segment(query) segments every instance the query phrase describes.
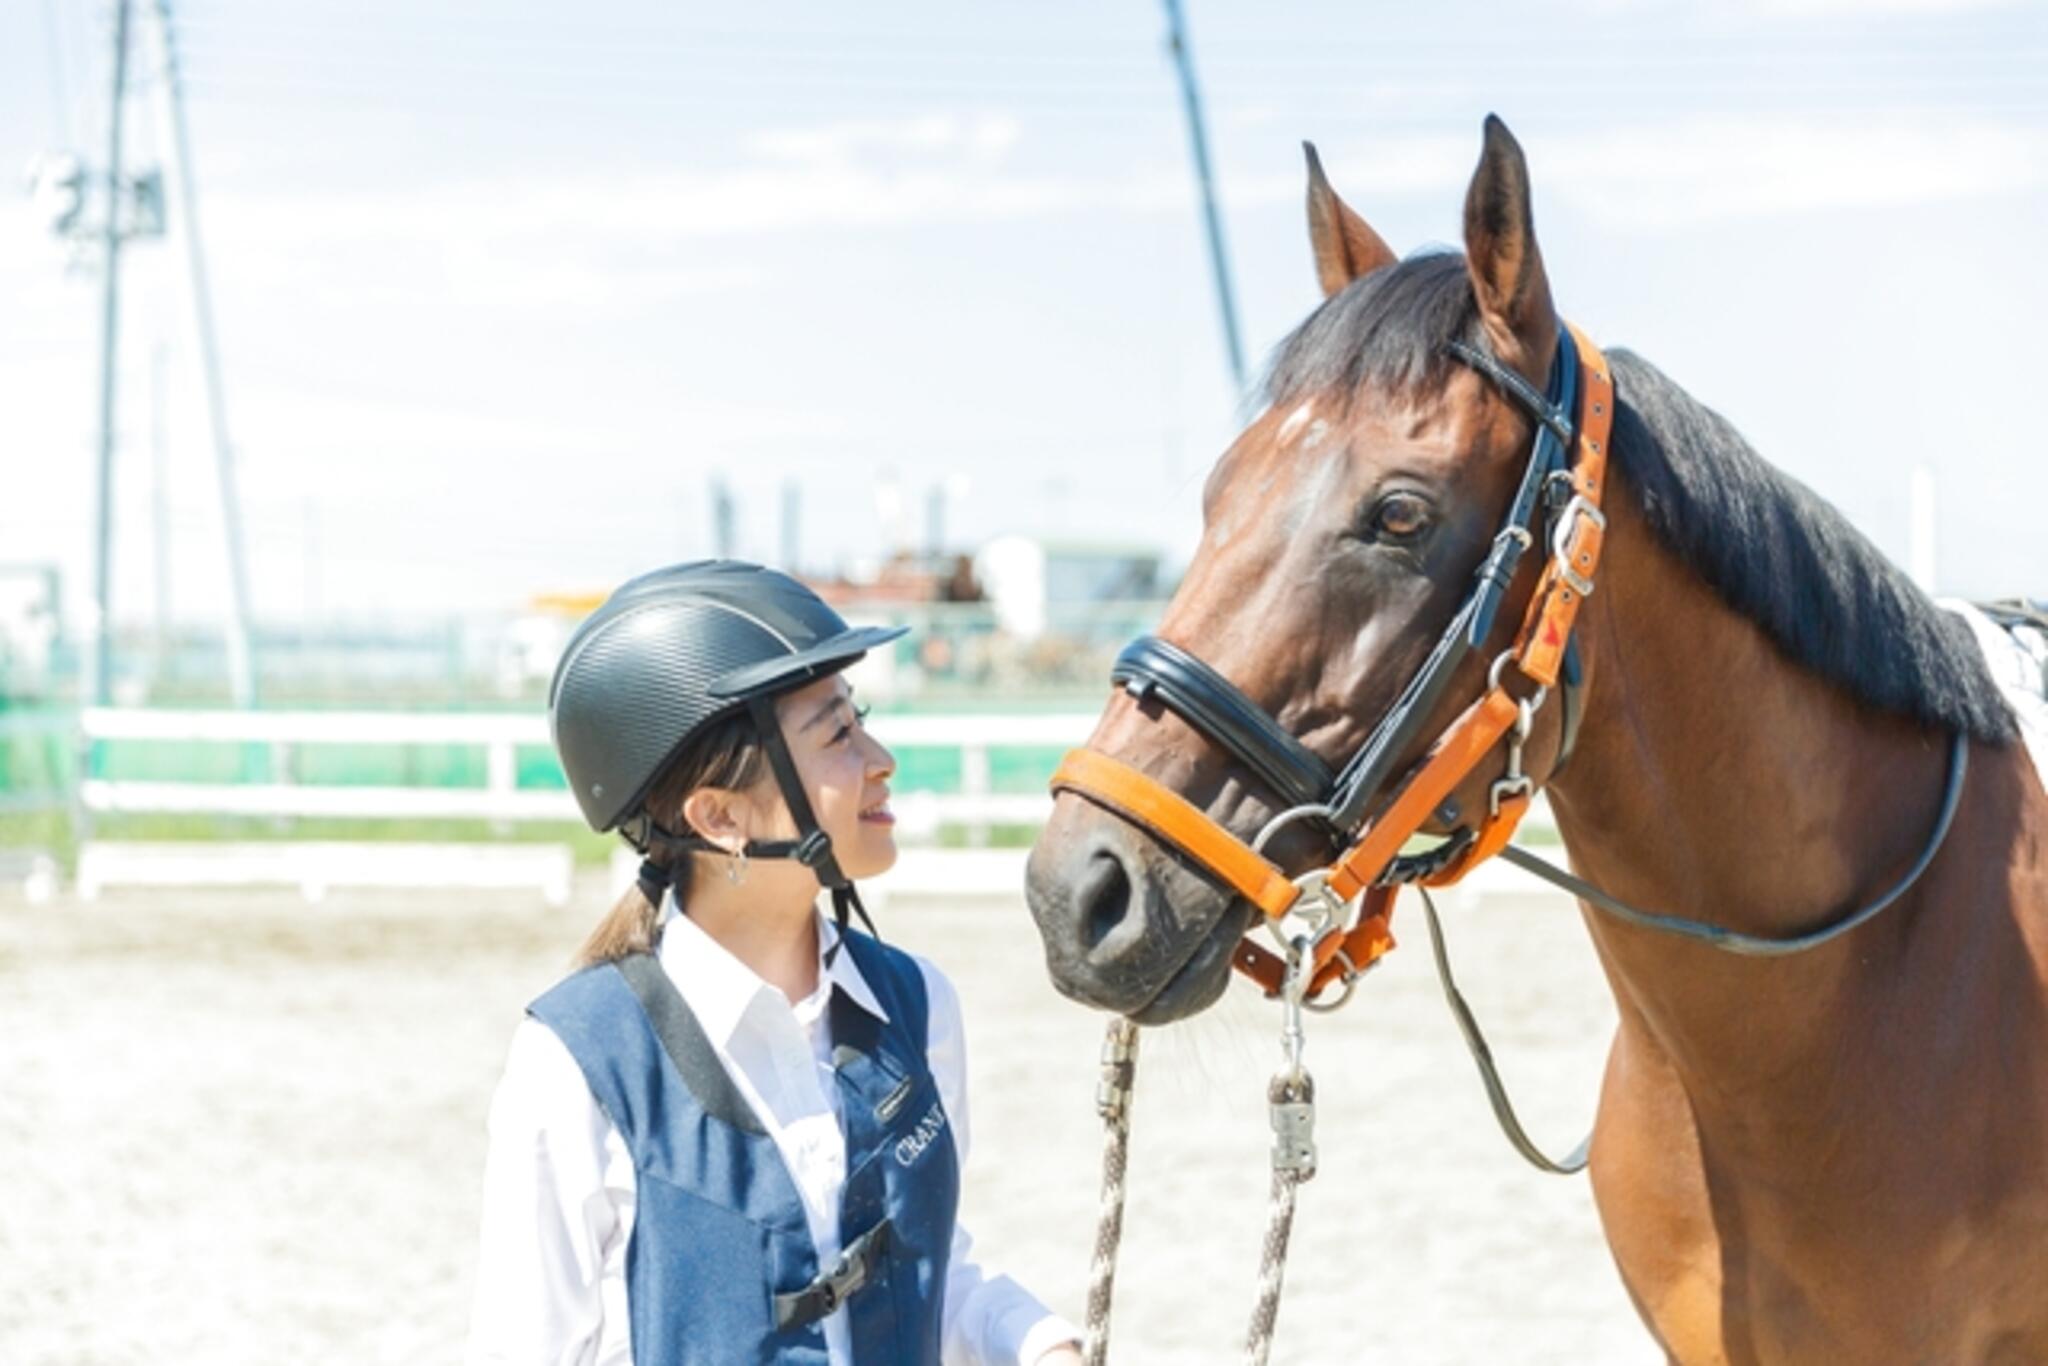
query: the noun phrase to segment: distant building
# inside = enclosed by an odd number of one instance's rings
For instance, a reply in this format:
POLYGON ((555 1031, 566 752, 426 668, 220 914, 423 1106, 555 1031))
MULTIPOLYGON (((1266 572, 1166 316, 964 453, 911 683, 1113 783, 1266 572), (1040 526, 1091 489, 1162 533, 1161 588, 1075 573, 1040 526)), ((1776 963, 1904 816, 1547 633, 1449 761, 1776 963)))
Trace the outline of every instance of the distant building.
POLYGON ((1033 640, 1051 630, 1092 618, 1096 609, 1162 599, 1161 553, 1154 547, 1123 543, 1044 540, 1020 535, 997 538, 985 544, 975 558, 975 570, 1002 629, 1023 640, 1033 640))

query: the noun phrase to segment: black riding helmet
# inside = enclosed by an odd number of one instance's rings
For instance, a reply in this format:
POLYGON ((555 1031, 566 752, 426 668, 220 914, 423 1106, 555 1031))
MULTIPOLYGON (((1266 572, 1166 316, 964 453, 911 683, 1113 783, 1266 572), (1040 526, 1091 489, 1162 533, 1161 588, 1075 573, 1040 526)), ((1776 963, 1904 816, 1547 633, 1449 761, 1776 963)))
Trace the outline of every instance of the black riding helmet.
MULTIPOLYGON (((851 627, 810 589, 776 570, 740 561, 694 561, 630 579, 577 628, 557 667, 548 697, 553 741, 577 803, 590 827, 601 832, 616 829, 641 854, 716 849, 700 835, 663 829, 643 805, 649 789, 676 754, 709 725, 744 711, 751 716, 799 835, 792 841, 750 842, 743 852, 754 858, 797 857, 830 889, 842 930, 852 910, 868 921, 856 891, 840 869, 802 788, 774 711, 773 697, 840 671, 876 647, 906 634, 907 628, 851 627)), ((640 869, 641 888, 657 906, 674 874, 649 858, 640 869)))

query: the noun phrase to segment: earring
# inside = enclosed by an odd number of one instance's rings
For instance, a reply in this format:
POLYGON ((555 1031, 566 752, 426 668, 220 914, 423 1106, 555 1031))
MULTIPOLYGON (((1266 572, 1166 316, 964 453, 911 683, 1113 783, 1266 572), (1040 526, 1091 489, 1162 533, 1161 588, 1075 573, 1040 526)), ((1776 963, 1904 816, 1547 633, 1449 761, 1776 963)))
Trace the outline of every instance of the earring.
POLYGON ((729 855, 727 874, 729 882, 736 887, 742 884, 746 875, 748 860, 746 850, 743 845, 738 851, 729 855))

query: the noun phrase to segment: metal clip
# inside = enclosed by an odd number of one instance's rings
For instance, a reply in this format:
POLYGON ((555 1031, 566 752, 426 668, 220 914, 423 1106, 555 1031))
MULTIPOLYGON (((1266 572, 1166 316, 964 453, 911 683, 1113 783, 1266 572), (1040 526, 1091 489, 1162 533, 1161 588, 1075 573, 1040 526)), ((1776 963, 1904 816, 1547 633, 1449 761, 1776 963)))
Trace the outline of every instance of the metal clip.
MULTIPOLYGON (((1305 1081, 1300 1100, 1273 1099, 1270 1106, 1270 1120, 1275 1133, 1271 1162, 1276 1172, 1290 1174, 1302 1182, 1315 1176, 1318 1155, 1314 1139, 1314 1119, 1313 1086, 1305 1081)), ((1285 1090, 1276 1089, 1275 1095, 1288 1094, 1285 1090)))
POLYGON ((1543 699, 1541 694, 1534 698, 1518 700, 1516 721, 1508 736, 1508 757, 1504 775, 1490 786, 1488 798, 1490 815, 1498 817, 1503 800, 1511 796, 1527 795, 1533 791, 1533 782, 1522 766, 1524 746, 1533 728, 1535 708, 1543 699))
POLYGON ((1305 1075, 1302 1062, 1305 1045, 1303 1006, 1308 979, 1313 969, 1310 940, 1298 937, 1290 946, 1281 991, 1283 1011, 1282 1042, 1288 1061, 1286 1077, 1297 1079, 1305 1075))
POLYGON ((1271 1158, 1276 1173, 1290 1174, 1298 1181, 1307 1180, 1315 1174, 1317 1156, 1314 1141, 1314 1084, 1303 1064, 1305 1037, 1303 1026, 1303 997, 1313 964, 1308 941, 1298 938, 1291 948, 1282 987, 1283 1019, 1282 1041, 1287 1063, 1269 1084, 1269 1119, 1275 1135, 1271 1158))
POLYGON ((1315 1081, 1304 1072, 1300 1077, 1276 1077, 1266 1092, 1268 1115, 1274 1127, 1274 1171, 1304 1183, 1315 1175, 1315 1081))

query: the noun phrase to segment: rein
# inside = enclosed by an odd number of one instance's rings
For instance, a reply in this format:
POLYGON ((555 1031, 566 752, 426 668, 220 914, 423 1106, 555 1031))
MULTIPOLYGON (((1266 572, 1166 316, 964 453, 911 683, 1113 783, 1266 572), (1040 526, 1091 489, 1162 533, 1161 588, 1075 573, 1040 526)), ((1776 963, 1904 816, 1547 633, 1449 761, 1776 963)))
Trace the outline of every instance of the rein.
MULTIPOLYGON (((1221 674, 1188 651, 1157 637, 1141 637, 1119 655, 1111 675, 1141 706, 1156 700, 1236 759, 1280 797, 1283 806, 1249 844, 1173 790, 1119 760, 1085 747, 1067 753, 1050 782, 1053 792, 1073 791, 1147 830, 1253 904, 1285 951, 1284 957, 1245 937, 1231 963, 1281 1002, 1287 1063, 1268 1087, 1274 1142, 1271 1212, 1245 1360, 1263 1366, 1271 1341, 1299 1184, 1315 1174, 1314 1086, 1302 1063, 1303 1010, 1332 1010, 1347 1002, 1359 977, 1395 946, 1389 923, 1400 886, 1417 883, 1445 997, 1476 1064, 1496 1118, 1514 1149, 1540 1171, 1570 1176, 1586 1167, 1591 1134, 1562 1160, 1544 1155, 1522 1128, 1477 1020, 1456 986, 1430 887, 1450 885, 1496 854, 1626 923, 1742 955, 1769 957, 1803 953, 1848 933, 1889 907, 1919 880, 1947 840, 1968 770, 1968 737, 1953 739, 1942 804, 1926 843, 1913 865, 1879 897, 1807 934, 1773 939, 1632 906, 1510 843, 1538 788, 1522 761, 1535 716, 1556 687, 1562 692, 1562 740, 1546 781, 1563 769, 1577 728, 1575 619, 1594 585, 1607 523, 1601 505, 1614 405, 1613 380, 1604 356, 1576 329, 1564 324, 1545 394, 1477 347, 1452 342, 1449 353, 1485 376, 1530 415, 1536 428, 1522 480, 1471 586, 1424 663, 1362 747, 1336 772, 1221 674), (1484 643, 1525 555, 1541 540, 1549 551, 1514 643, 1492 660, 1484 692, 1441 733, 1371 818, 1367 816, 1468 654, 1484 643), (1487 813, 1419 857, 1401 851, 1503 741, 1506 766, 1488 790, 1487 813), (1263 852, 1280 830, 1311 821, 1329 833, 1330 862, 1292 878, 1263 852), (1526 690, 1509 690, 1510 665, 1526 690)), ((1106 1131, 1102 1208, 1089 1301, 1086 1361, 1097 1366, 1106 1358, 1111 1294, 1120 1236, 1138 1030, 1127 1018, 1109 1023, 1099 1104, 1106 1131)))

